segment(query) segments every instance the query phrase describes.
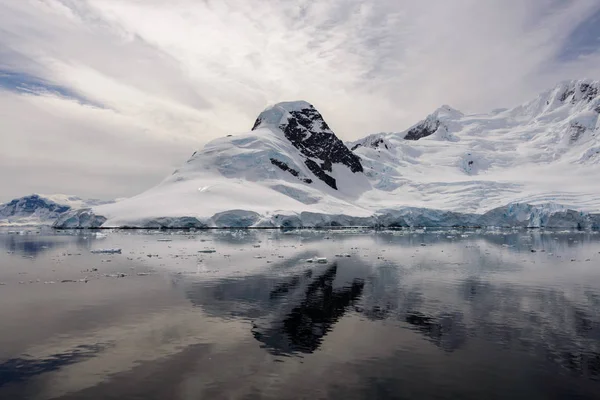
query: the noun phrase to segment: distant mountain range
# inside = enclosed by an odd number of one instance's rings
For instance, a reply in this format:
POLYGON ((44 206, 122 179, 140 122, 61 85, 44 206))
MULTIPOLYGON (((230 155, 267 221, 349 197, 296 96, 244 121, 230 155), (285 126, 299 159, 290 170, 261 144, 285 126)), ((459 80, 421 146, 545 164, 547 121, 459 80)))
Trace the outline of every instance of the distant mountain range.
POLYGON ((60 194, 48 195, 33 194, 31 195, 22 197, 0 205, 0 226, 33 225, 51 225, 61 215, 71 210, 107 204, 113 202, 90 199, 83 199, 79 197, 60 194))
POLYGON ((114 203, 67 211, 58 218, 56 227, 248 227, 381 226, 506 226, 600 228, 600 85, 598 81, 580 80, 563 82, 526 103, 510 109, 495 110, 487 114, 468 115, 445 105, 405 131, 373 134, 354 142, 342 143, 312 104, 303 101, 279 103, 261 112, 251 131, 218 139, 207 144, 160 184, 137 196, 114 203))

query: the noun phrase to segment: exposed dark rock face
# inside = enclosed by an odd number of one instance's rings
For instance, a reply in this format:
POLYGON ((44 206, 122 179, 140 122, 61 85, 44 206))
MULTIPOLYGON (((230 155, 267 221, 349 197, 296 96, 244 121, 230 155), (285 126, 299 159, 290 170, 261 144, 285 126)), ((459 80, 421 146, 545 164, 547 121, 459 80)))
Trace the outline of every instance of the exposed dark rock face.
POLYGON ((570 134, 570 143, 573 143, 577 141, 586 130, 587 129, 583 126, 577 123, 572 123, 570 129, 569 128, 570 134))
POLYGON ((573 89, 569 89, 563 93, 559 99, 562 103, 563 102, 570 97, 574 95, 575 91, 573 89))
POLYGON ((290 167, 285 163, 276 159, 272 158, 270 158, 271 163, 276 166, 280 168, 282 170, 288 172, 294 176, 297 177, 299 176, 299 172, 296 170, 290 167))
MULTIPOLYGON (((332 188, 337 189, 336 180, 325 172, 332 172, 333 164, 337 163, 345 165, 354 173, 363 172, 363 167, 359 157, 353 153, 345 145, 331 130, 321 115, 313 106, 309 105, 308 107, 295 111, 289 111, 290 116, 287 121, 279 126, 288 140, 307 158, 305 164, 316 176, 332 188), (320 160, 320 163, 313 160, 320 160)), ((263 121, 259 116, 253 127, 253 130, 259 127, 263 121)))
POLYGON ((255 122, 251 130, 253 131, 254 130, 262 123, 262 119, 259 117, 258 117, 255 122))
MULTIPOLYGON (((272 158, 270 158, 271 163, 276 166, 280 168, 282 170, 288 172, 294 176, 295 177, 299 177, 299 174, 300 175, 298 171, 288 166, 286 163, 276 159, 272 158)), ((298 178, 300 179, 304 182, 309 184, 313 182, 312 179, 308 178, 298 178)))
POLYGON ((372 146, 377 147, 383 146, 384 147, 387 149, 389 149, 388 145, 386 144, 382 138, 379 139, 371 144, 372 146))
POLYGON ((578 88, 574 87, 568 89, 560 96, 559 101, 564 102, 570 98, 571 98, 571 103, 574 104, 578 102, 577 98, 576 93, 578 89, 581 94, 580 101, 590 102, 600 94, 600 90, 598 86, 594 84, 585 83, 581 83, 578 88))
POLYGON ((363 168, 359 157, 352 153, 344 144, 329 128, 318 111, 311 106, 311 108, 290 112, 293 118, 289 119, 287 125, 281 126, 287 139, 307 157, 317 158, 329 163, 340 163, 349 167, 352 172, 363 172, 363 168))
POLYGON ((599 88, 586 83, 582 83, 580 86, 580 91, 584 94, 583 99, 584 100, 588 102, 589 102, 595 98, 599 93, 599 88))
POLYGON ((384 148, 389 150, 389 146, 388 145, 383 138, 379 138, 369 142, 358 143, 354 145, 351 149, 353 151, 363 146, 367 147, 376 148, 384 147, 384 148))
POLYGON ((425 137, 429 136, 436 132, 440 125, 440 121, 437 120, 431 123, 427 120, 414 127, 409 130, 404 138, 406 140, 418 140, 425 137))
POLYGON ((320 166, 314 161, 310 159, 306 159, 305 162, 306 166, 321 180, 332 188, 337 190, 337 183, 335 179, 329 175, 324 172, 324 168, 320 166))

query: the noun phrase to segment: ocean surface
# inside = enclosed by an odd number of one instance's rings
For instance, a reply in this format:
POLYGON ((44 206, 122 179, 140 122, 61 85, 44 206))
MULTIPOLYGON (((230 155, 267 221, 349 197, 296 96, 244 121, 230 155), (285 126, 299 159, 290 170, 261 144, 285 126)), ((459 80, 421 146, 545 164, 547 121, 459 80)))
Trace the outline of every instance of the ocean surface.
POLYGON ((569 399, 600 399, 600 234, 551 231, 371 231, 367 230, 301 231, 272 230, 179 232, 123 231, 57 231, 30 228, 0 230, 0 399, 569 399))

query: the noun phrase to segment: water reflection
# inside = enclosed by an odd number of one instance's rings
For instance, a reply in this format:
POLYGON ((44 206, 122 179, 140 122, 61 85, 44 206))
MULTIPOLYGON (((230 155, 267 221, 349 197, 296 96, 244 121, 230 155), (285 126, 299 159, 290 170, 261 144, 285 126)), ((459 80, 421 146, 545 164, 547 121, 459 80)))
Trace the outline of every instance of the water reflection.
POLYGON ((405 318, 406 322, 415 327, 417 331, 421 333, 431 340, 435 344, 445 350, 450 351, 460 348, 467 340, 466 330, 462 319, 462 315, 458 313, 450 314, 443 314, 436 317, 426 315, 419 312, 409 312, 405 318))
POLYGON ((0 228, 0 248, 4 249, 7 253, 12 253, 26 257, 36 257, 44 253, 50 253, 56 250, 72 246, 80 250, 89 249, 95 235, 76 231, 65 234, 61 234, 45 226, 38 231, 12 231, 4 228, 0 228))
POLYGON ((68 351, 55 354, 42 358, 15 358, 9 359, 0 363, 0 388, 5 385, 16 382, 25 381, 35 376, 58 370, 63 367, 90 359, 107 348, 107 344, 100 343, 91 345, 80 345, 68 351))
MULTIPOLYGON (((354 279, 348 287, 334 288, 333 283, 337 274, 339 265, 335 264, 316 277, 306 288, 303 298, 280 320, 274 320, 267 323, 255 323, 252 330, 254 337, 268 349, 276 354, 287 353, 311 353, 319 348, 324 338, 335 323, 339 320, 361 295, 364 287, 364 282, 360 279, 354 279)), ((284 293, 289 293, 290 287, 296 287, 300 281, 296 276, 290 283, 277 286, 271 294, 276 293, 278 299, 284 293)), ((304 276, 312 277, 312 272, 304 276)))
MULTIPOLYGON (((358 309, 370 319, 385 319, 406 322, 409 328, 423 335, 427 340, 446 351, 453 351, 468 345, 470 341, 486 341, 501 348, 522 351, 528 354, 536 355, 565 369, 595 379, 599 378, 600 318, 594 304, 576 302, 560 289, 482 283, 470 278, 457 286, 455 293, 436 293, 435 285, 419 288, 416 292, 406 297, 407 301, 374 305, 371 298, 369 311, 358 309), (431 313, 431 303, 439 303, 440 297, 444 299, 443 311, 431 313), (421 302, 415 302, 414 298, 421 298, 421 302), (414 309, 418 303, 421 309, 414 309), (422 297, 424 292, 427 298, 422 297)), ((373 293, 364 293, 367 300, 373 293)), ((386 298, 379 293, 377 298, 386 298)))
MULTIPOLYGON (((595 379, 597 375, 597 357, 600 341, 600 318, 595 310, 600 300, 597 289, 586 288, 581 299, 574 300, 560 288, 493 282, 494 274, 520 273, 525 266, 515 263, 524 256, 537 257, 531 250, 532 246, 549 252, 564 253, 590 243, 590 239, 566 235, 487 235, 484 240, 505 252, 516 253, 517 259, 503 259, 478 245, 461 246, 464 268, 468 270, 470 263, 477 262, 478 274, 454 280, 445 276, 444 263, 438 260, 420 266, 416 272, 435 270, 440 281, 412 282, 415 271, 408 271, 404 265, 405 259, 391 258, 375 270, 360 261, 341 266, 338 262, 321 271, 311 268, 303 273, 281 278, 269 274, 249 276, 240 279, 195 283, 195 289, 187 292, 194 303, 215 315, 252 319, 251 331, 254 338, 273 354, 310 354, 319 349, 328 333, 347 312, 351 311, 374 321, 397 321, 444 351, 452 352, 467 346, 471 340, 484 340, 503 348, 518 348, 529 354, 536 354, 564 368, 595 379), (345 277, 333 287, 340 270, 345 271, 345 277)), ((420 249, 424 239, 402 237, 394 238, 394 243, 420 243, 415 248, 420 249)), ((440 243, 454 245, 451 238, 443 237, 437 242, 430 235, 425 241, 431 245, 440 243)), ((435 256, 426 254, 425 258, 430 260, 435 256)))
POLYGON ((66 241, 46 240, 33 241, 29 238, 18 235, 11 234, 9 235, 0 235, 0 246, 8 252, 26 256, 34 257, 41 253, 66 246, 66 241))
POLYGON ((0 398, 104 398, 116 392, 123 398, 352 398, 516 398, 526 393, 528 398, 573 398, 594 398, 600 389, 600 285, 599 235, 531 232, 482 234, 452 231, 428 233, 385 232, 362 235, 338 235, 334 233, 229 231, 225 232, 180 233, 159 237, 150 233, 116 232, 103 239, 102 246, 124 248, 121 255, 92 255, 85 251, 78 257, 56 256, 99 245, 86 235, 0 235, 0 243, 18 254, 49 254, 50 269, 42 257, 31 261, 0 253, 0 264, 13 266, 0 271, 5 286, 0 287, 0 341, 14 344, 0 353, 0 398), (100 269, 89 283, 19 285, 21 265, 30 268, 26 278, 36 283, 34 265, 45 274, 90 274, 93 267, 100 269), (327 264, 305 262, 315 256, 327 257, 327 264), (127 271, 127 277, 111 279, 112 271, 127 271), (204 248, 214 248, 216 253, 197 253, 204 248), (73 343, 99 343, 106 343, 81 347, 73 343))

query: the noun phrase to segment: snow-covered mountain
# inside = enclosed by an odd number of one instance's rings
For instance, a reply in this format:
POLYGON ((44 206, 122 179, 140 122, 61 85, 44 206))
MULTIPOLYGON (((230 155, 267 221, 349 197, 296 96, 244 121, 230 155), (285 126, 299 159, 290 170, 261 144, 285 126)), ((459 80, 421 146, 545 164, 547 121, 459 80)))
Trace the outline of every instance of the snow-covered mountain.
POLYGON ((465 115, 445 105, 417 124, 404 132, 371 135, 367 139, 349 144, 359 156, 375 190, 366 196, 381 205, 396 207, 400 196, 402 205, 479 213, 511 203, 526 203, 533 204, 556 203, 579 210, 600 212, 600 167, 600 101, 599 82, 585 81, 566 82, 540 95, 534 100, 510 110, 497 110, 489 114, 465 115))
POLYGON ((80 197, 60 194, 48 195, 32 194, 32 195, 21 197, 4 204, 0 204, 0 226, 7 225, 50 225, 61 215, 66 212, 71 210, 100 205, 109 203, 109 202, 92 199, 87 200, 80 197))
POLYGON ((506 226, 598 227, 600 207, 600 82, 581 80, 562 83, 531 101, 512 109, 496 110, 488 114, 467 115, 445 105, 405 131, 370 135, 361 140, 345 144, 334 134, 318 111, 305 101, 280 103, 263 111, 250 132, 213 140, 158 186, 122 202, 67 213, 56 222, 58 227, 104 226, 171 227, 383 225, 388 226, 468 226, 483 225, 506 226))

